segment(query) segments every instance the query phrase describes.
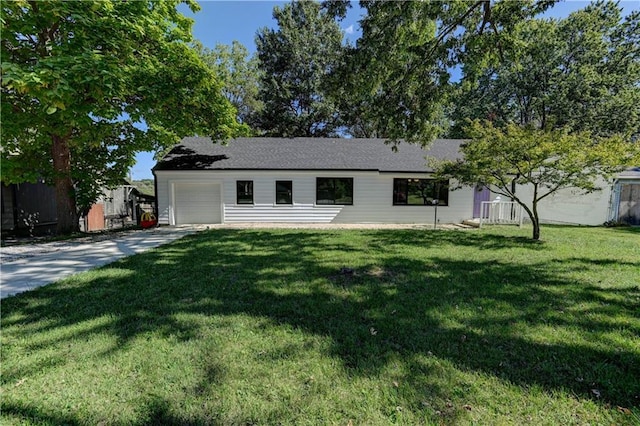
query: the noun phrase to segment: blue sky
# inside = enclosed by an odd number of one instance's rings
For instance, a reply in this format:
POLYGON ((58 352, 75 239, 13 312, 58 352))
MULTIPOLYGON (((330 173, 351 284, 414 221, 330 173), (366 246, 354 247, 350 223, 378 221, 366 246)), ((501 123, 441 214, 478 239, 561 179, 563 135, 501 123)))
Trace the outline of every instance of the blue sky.
MULTIPOLYGON (((250 52, 255 52, 255 35, 259 28, 266 27, 274 28, 276 24, 271 14, 275 5, 281 6, 289 2, 279 1, 249 1, 245 0, 225 1, 212 0, 214 1, 200 1, 201 10, 195 14, 191 13, 186 7, 181 7, 181 12, 194 19, 193 33, 195 38, 201 41, 206 47, 214 48, 216 44, 231 44, 233 40, 237 40, 247 47, 250 52)), ((151 169, 155 164, 152 153, 139 153, 136 158, 137 162, 131 171, 134 180, 152 178, 151 169)), ((361 10, 356 5, 340 24, 345 33, 345 37, 354 42, 360 34, 358 22, 361 17, 361 10)), ((571 12, 585 7, 589 1, 564 1, 554 6, 546 15, 556 17, 565 17, 571 12)), ((628 0, 620 3, 627 13, 634 9, 638 9, 639 2, 628 0)))

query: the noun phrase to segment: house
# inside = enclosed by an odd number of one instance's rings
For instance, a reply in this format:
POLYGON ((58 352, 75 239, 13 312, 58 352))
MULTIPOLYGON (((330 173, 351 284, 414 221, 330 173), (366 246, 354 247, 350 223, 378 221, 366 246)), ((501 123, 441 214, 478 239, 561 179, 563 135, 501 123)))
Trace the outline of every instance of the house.
MULTIPOLYGON (((423 149, 417 145, 401 143, 396 152, 382 139, 294 138, 240 138, 230 141, 228 145, 214 144, 210 138, 192 137, 181 140, 153 169, 156 185, 159 223, 172 225, 246 222, 339 223, 435 223, 458 223, 481 214, 481 202, 495 199, 496 195, 485 188, 464 187, 454 190, 456 182, 436 181, 426 164, 425 157, 447 160, 458 158, 461 140, 436 140, 430 147, 423 149)), ((562 190, 540 202, 541 222, 593 225, 601 225, 615 215, 623 215, 638 208, 624 201, 628 181, 640 183, 638 174, 624 181, 622 174, 614 186, 603 181, 603 191, 586 194, 569 189, 562 190)), ((516 192, 526 195, 530 188, 520 186, 516 192)), ((630 188, 638 194, 637 186, 630 188)))
POLYGON ((263 222, 355 223, 426 223, 434 221, 435 199, 438 203, 437 220, 442 223, 459 222, 470 217, 473 209, 473 188, 450 191, 451 182, 435 181, 425 161, 426 155, 444 159, 456 159, 461 140, 436 140, 428 150, 406 143, 400 144, 396 152, 381 139, 277 138, 240 138, 230 141, 228 145, 213 144, 209 138, 186 138, 157 163, 153 170, 156 181, 159 223, 172 225, 202 223, 263 222))
MULTIPOLYGON (((563 189, 542 200, 538 206, 539 215, 541 223, 599 226, 606 222, 633 225, 640 225, 640 171, 636 169, 630 169, 620 173, 610 182, 600 180, 595 183, 601 190, 585 194, 582 190, 570 188, 563 189)), ((524 201, 532 198, 532 187, 518 186, 515 191, 524 201)))

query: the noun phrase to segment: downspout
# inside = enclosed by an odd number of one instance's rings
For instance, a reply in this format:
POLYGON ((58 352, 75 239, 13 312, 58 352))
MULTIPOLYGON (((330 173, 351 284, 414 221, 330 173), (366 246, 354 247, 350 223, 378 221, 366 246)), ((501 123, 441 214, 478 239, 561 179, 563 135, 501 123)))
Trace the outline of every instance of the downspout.
POLYGON ((154 193, 155 199, 153 211, 154 215, 159 222, 159 215, 158 206, 159 202, 158 197, 157 182, 157 178, 156 173, 154 169, 151 169, 152 173, 154 177, 154 193))

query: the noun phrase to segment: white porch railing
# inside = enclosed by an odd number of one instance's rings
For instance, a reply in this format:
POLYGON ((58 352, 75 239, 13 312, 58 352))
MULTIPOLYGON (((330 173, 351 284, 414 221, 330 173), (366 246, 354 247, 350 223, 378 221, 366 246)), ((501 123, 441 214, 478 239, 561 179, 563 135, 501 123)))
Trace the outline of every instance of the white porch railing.
POLYGON ((523 209, 518 203, 509 201, 501 201, 497 199, 493 201, 485 201, 481 202, 481 212, 479 220, 479 225, 481 228, 483 224, 516 224, 521 226, 523 221, 523 209))

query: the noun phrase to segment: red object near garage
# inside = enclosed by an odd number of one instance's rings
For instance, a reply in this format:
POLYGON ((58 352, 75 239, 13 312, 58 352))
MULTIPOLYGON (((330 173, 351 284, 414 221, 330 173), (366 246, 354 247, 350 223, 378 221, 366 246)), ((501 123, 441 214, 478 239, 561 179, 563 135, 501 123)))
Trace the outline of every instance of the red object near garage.
POLYGON ((153 227, 157 225, 157 220, 154 214, 153 213, 145 212, 141 217, 141 219, 140 224, 143 229, 145 229, 153 227))

